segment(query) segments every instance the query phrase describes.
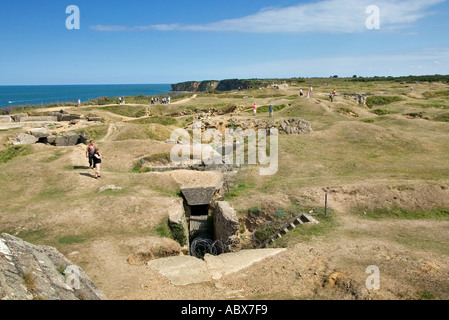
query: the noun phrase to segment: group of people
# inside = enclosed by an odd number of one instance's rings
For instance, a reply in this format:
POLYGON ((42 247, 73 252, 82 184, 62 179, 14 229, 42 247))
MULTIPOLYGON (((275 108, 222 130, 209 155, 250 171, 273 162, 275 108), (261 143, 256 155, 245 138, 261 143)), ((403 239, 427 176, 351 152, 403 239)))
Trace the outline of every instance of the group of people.
POLYGON ((161 101, 161 104, 169 104, 171 103, 171 99, 169 95, 168 97, 164 97, 160 100, 159 97, 152 97, 151 100, 151 104, 159 103, 159 101, 161 101))
MULTIPOLYGON (((307 94, 306 96, 308 100, 310 97, 311 92, 313 92, 313 87, 311 87, 310 90, 307 90, 307 94)), ((299 94, 300 97, 303 97, 304 95, 303 91, 304 90, 300 89, 299 94)))
POLYGON ((95 169, 95 179, 101 178, 100 173, 100 165, 102 161, 102 159, 98 146, 95 146, 94 140, 90 140, 90 144, 87 146, 86 151, 86 158, 88 158, 89 164, 89 168, 94 169, 95 169))
MULTIPOLYGON (((272 103, 271 105, 270 103, 269 110, 269 117, 272 117, 273 115, 274 108, 272 103)), ((258 107, 256 103, 254 103, 253 108, 253 112, 255 116, 257 113, 257 111, 258 107)))

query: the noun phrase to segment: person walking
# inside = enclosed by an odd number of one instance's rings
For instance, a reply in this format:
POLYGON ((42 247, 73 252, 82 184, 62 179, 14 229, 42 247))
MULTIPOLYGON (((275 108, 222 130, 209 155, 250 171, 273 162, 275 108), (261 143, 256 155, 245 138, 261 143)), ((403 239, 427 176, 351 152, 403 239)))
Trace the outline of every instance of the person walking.
POLYGON ((78 107, 82 106, 81 105, 81 99, 78 99, 78 107))
POLYGON ((257 106, 255 102, 253 106, 253 112, 255 116, 257 112, 257 106))
POLYGON ((310 91, 307 91, 307 99, 311 98, 310 97, 310 91))
POLYGON ((272 104, 270 104, 269 109, 269 117, 272 117, 273 115, 274 108, 272 104))
POLYGON ((95 167, 94 163, 95 145, 93 140, 90 140, 90 144, 87 146, 86 151, 86 158, 88 158, 89 162, 89 168, 95 169, 93 168, 95 167))
POLYGON ((303 97, 303 91, 301 88, 299 92, 300 97, 303 97))
POLYGON ((100 165, 102 161, 102 158, 98 147, 95 147, 95 152, 93 157, 95 168, 95 178, 97 179, 101 177, 100 174, 100 165))

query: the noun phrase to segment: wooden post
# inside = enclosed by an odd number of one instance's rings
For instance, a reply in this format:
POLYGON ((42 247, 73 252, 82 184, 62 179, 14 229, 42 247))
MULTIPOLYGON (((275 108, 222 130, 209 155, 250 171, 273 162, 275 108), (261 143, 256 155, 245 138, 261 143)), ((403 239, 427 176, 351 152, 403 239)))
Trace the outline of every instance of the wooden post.
POLYGON ((325 217, 327 214, 327 207, 328 197, 328 193, 326 190, 325 199, 325 217))

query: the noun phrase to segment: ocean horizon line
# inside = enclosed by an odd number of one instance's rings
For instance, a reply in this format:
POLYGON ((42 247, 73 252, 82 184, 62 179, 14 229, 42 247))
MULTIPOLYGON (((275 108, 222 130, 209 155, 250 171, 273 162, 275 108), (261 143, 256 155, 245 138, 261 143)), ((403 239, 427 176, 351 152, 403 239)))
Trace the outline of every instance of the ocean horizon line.
POLYGON ((5 86, 0 84, 0 107, 20 105, 45 105, 53 103, 70 102, 79 100, 83 102, 102 97, 136 96, 143 95, 150 96, 164 94, 170 94, 172 92, 172 84, 164 84, 94 84, 88 85, 84 84, 74 85, 11 85, 5 86))

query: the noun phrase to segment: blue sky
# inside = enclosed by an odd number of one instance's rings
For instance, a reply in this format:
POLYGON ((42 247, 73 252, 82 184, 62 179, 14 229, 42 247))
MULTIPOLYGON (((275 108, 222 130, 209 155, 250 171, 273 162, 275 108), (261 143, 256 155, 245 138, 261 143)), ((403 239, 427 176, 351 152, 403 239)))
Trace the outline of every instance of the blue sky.
POLYGON ((257 0, 198 1, 176 0, 129 0, 125 1, 91 0, 1 0, 0 5, 0 85, 61 84, 172 83, 191 80, 218 80, 232 78, 259 78, 353 76, 389 76, 435 74, 449 74, 449 0, 285 0, 279 1, 257 0), (80 9, 80 30, 66 28, 66 8, 74 4, 80 9), (368 29, 365 24, 373 12, 365 10, 372 4, 379 9, 379 29, 368 29))

